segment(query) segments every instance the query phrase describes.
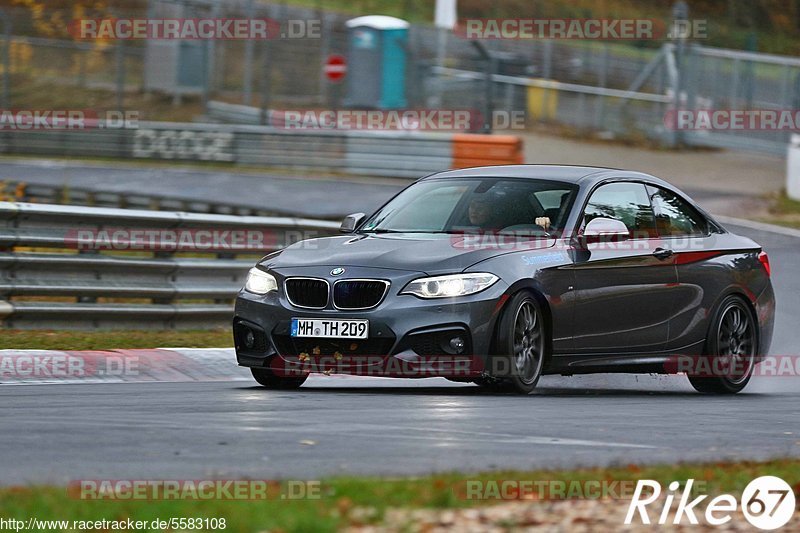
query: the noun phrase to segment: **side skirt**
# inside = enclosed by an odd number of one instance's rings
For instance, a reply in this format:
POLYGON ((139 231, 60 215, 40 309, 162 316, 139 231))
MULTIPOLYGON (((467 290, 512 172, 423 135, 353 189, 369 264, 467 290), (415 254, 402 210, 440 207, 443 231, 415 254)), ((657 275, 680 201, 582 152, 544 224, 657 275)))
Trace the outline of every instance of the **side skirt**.
POLYGON ((675 364, 667 364, 675 361, 675 357, 679 355, 698 355, 702 353, 704 341, 680 349, 661 352, 635 354, 616 354, 608 353, 586 354, 555 354, 550 358, 549 363, 544 370, 543 374, 558 374, 565 375, 599 373, 644 373, 669 374, 675 372, 668 369, 675 364))

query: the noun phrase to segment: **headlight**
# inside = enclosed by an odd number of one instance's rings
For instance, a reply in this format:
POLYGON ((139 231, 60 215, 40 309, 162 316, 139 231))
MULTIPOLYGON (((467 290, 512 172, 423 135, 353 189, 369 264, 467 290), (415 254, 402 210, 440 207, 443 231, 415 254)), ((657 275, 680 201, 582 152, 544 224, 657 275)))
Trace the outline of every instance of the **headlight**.
POLYGON ((470 295, 481 291, 489 287, 500 279, 496 276, 488 273, 466 273, 424 278, 411 281, 399 294, 412 294, 422 298, 443 298, 470 295))
POLYGON ((265 294, 271 291, 277 290, 277 281, 273 276, 257 268, 251 268, 248 274, 245 289, 249 292, 257 294, 265 294))

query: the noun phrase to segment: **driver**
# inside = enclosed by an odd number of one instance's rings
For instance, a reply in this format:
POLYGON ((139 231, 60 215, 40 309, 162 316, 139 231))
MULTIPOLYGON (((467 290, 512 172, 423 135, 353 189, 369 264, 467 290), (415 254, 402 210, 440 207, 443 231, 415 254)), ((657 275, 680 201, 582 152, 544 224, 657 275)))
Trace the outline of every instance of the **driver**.
POLYGON ((476 197, 470 202, 468 212, 469 220, 470 224, 483 228, 489 227, 492 220, 494 218, 493 207, 490 201, 484 197, 476 197))

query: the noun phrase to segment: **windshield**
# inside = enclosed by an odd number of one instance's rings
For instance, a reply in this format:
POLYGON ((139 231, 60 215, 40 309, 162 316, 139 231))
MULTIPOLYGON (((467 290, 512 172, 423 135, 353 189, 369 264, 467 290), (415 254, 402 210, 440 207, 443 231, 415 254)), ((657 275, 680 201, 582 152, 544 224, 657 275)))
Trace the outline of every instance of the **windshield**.
POLYGON ((576 186, 562 182, 528 179, 480 178, 426 180, 413 185, 402 192, 367 220, 359 232, 368 233, 439 233, 498 232, 525 235, 558 236, 562 233, 577 190, 576 186))

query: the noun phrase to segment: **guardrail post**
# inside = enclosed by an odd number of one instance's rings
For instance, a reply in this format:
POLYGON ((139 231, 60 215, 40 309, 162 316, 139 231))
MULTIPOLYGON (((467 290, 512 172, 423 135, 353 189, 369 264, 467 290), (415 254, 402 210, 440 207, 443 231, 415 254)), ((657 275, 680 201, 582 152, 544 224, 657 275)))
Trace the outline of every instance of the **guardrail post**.
MULTIPOLYGON (((610 52, 608 43, 604 43, 602 49, 600 65, 599 87, 604 88, 607 86, 607 80, 609 65, 609 56, 610 52)), ((605 110, 606 100, 604 96, 598 96, 598 104, 596 108, 595 123, 594 127, 597 129, 603 128, 606 123, 605 116, 605 110)))
POLYGON ((117 45, 115 50, 116 58, 116 83, 117 95, 116 102, 117 110, 122 111, 124 104, 124 88, 125 80, 124 47, 124 39, 117 39, 117 45))
POLYGON ((271 71, 270 50, 269 41, 265 40, 262 44, 262 74, 260 82, 260 105, 259 124, 264 125, 269 125, 269 110, 271 98, 271 71))
MULTIPOLYGON (((153 253, 153 257, 157 259, 170 259, 174 258, 175 251, 158 250, 153 253)), ((170 297, 171 298, 152 298, 150 303, 156 304, 169 305, 174 303, 174 298, 170 297)), ((174 276, 171 274, 169 274, 169 281, 174 283, 174 276)))
MULTIPOLYGON (((682 107, 681 94, 683 90, 685 70, 684 58, 685 52, 685 41, 686 37, 682 31, 675 39, 676 43, 675 50, 675 57, 676 73, 674 89, 674 107, 676 114, 682 107)), ((688 4, 682 0, 678 0, 673 6, 672 12, 673 18, 673 28, 677 28, 680 23, 688 20, 689 12, 688 4)), ((679 146, 683 143, 682 131, 676 127, 674 134, 675 144, 679 146)))
POLYGON ((492 129, 493 113, 493 75, 496 71, 496 61, 485 46, 480 41, 474 40, 470 42, 478 52, 485 63, 484 74, 484 114, 482 127, 480 133, 491 133, 492 129))
POLYGON ((5 43, 3 49, 3 77, 2 98, 1 107, 5 109, 9 109, 11 105, 10 96, 10 71, 11 67, 10 58, 10 49, 12 41, 11 30, 12 25, 10 17, 5 9, 0 8, 0 16, 3 22, 3 30, 5 43))
MULTIPOLYGON (((321 33, 320 60, 320 66, 324 65, 330 53, 333 29, 334 25, 330 13, 318 11, 318 15, 321 19, 322 23, 321 33)), ((319 89, 320 94, 319 103, 323 105, 329 102, 330 84, 324 72, 324 68, 320 68, 318 79, 319 89)), ((332 108, 334 104, 329 104, 332 108)))
MULTIPOLYGON (((97 297, 89 296, 79 296, 75 299, 79 303, 97 303, 98 299, 97 297)), ((99 256, 99 252, 96 250, 78 250, 78 255, 99 256)), ((102 277, 98 272, 94 272, 94 276, 97 281, 101 281, 102 277)))
MULTIPOLYGON (((250 106, 252 102, 252 77, 253 63, 254 47, 255 41, 252 39, 247 39, 244 44, 244 57, 243 62, 244 66, 243 73, 243 103, 250 106)), ((254 4, 253 0, 247 0, 245 11, 248 20, 254 19, 254 4)))

